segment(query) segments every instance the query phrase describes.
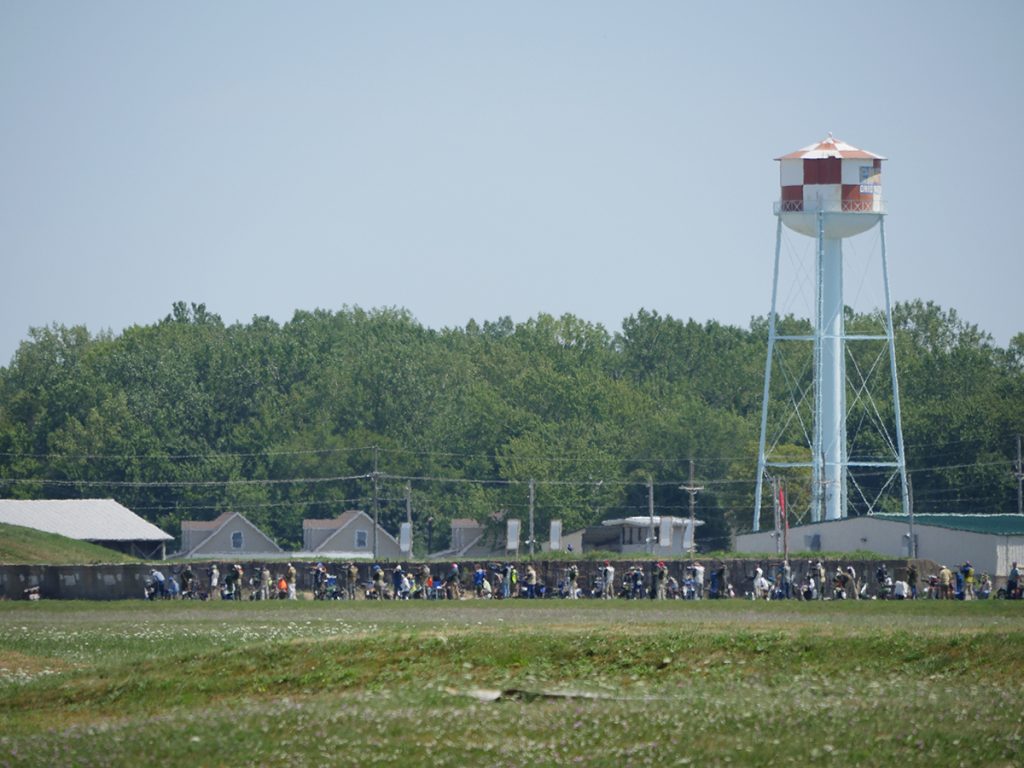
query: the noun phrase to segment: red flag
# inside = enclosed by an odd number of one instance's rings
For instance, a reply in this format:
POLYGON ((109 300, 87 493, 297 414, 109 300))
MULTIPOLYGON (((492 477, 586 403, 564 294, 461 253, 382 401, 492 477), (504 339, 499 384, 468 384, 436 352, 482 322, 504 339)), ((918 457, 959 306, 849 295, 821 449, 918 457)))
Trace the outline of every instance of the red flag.
POLYGON ((784 487, 780 487, 778 492, 780 513, 782 517, 784 530, 788 535, 788 514, 786 508, 786 500, 784 487))

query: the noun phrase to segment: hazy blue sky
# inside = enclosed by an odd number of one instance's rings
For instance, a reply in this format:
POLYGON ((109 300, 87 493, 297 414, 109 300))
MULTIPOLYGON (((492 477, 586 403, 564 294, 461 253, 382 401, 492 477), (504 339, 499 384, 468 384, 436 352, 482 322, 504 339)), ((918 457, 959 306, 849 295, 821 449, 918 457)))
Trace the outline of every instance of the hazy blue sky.
POLYGON ((742 325, 769 311, 779 157, 828 134, 888 157, 883 173, 890 280, 894 299, 931 299, 992 333, 1001 346, 1024 327, 1021 294, 1024 273, 1017 207, 1023 207, 1024 2, 550 2, 4 2, 0 3, 0 364, 6 364, 30 326, 64 323, 117 331, 164 317, 175 300, 202 302, 229 322, 266 314, 284 323, 296 309, 403 306, 431 328, 567 311, 615 330, 642 306, 668 315, 742 325))

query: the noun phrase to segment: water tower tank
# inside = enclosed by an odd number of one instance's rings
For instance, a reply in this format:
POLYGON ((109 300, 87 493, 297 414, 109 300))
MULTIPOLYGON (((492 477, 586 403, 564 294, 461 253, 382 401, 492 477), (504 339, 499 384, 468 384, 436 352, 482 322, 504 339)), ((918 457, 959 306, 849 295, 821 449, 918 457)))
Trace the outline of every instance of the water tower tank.
POLYGON ((819 233, 818 212, 827 213, 823 221, 825 239, 841 239, 867 231, 877 224, 883 212, 881 186, 881 163, 885 158, 867 151, 859 149, 834 138, 830 135, 824 140, 779 158, 781 194, 775 210, 787 227, 804 235, 817 237, 819 233))

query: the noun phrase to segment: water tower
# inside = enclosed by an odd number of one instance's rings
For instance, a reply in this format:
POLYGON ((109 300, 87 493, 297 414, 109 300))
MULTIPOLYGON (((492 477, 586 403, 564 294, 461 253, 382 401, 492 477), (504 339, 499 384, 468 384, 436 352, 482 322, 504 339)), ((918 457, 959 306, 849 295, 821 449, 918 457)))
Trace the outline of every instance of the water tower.
MULTIPOLYGON (((881 192, 881 156, 855 148, 829 135, 825 140, 779 158, 781 194, 775 208, 777 231, 767 358, 766 362, 753 530, 759 530, 763 481, 769 471, 787 467, 804 467, 811 470, 810 521, 846 518, 851 468, 866 468, 876 473, 890 471, 893 482, 899 482, 901 511, 908 513, 908 500, 884 234, 884 213, 881 192), (772 372, 777 346, 783 343, 813 345, 810 394, 813 398, 813 422, 806 436, 807 460, 784 461, 773 456, 774 443, 767 435, 772 372), (886 344, 895 425, 881 427, 886 436, 872 445, 889 443, 889 456, 850 457, 847 437, 847 391, 859 401, 865 387, 847 381, 848 344, 861 341, 886 344), (845 326, 843 284, 843 240, 868 231, 879 227, 882 281, 885 295, 884 319, 878 332, 849 334, 845 326), (777 308, 780 249, 784 227, 815 240, 813 334, 777 335, 777 308)), ((873 510, 872 499, 865 498, 868 515, 873 510)))

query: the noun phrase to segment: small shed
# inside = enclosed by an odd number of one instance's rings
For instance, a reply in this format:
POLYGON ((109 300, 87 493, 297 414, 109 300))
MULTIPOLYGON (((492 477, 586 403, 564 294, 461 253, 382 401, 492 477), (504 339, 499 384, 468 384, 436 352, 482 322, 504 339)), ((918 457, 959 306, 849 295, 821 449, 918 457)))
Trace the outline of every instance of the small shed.
POLYGON ((685 518, 670 516, 632 516, 603 521, 601 525, 588 527, 583 533, 582 543, 586 551, 603 550, 624 554, 649 552, 661 556, 676 556, 688 554, 694 543, 694 529, 704 524, 703 520, 692 520, 685 518))
POLYGON ((212 521, 181 521, 182 544, 181 551, 178 555, 185 558, 216 557, 226 557, 232 559, 251 555, 270 556, 280 556, 284 554, 280 547, 266 534, 239 512, 225 512, 212 521))
POLYGON ((164 559, 166 552, 166 543, 174 540, 171 536, 112 499, 70 499, 66 500, 0 500, 0 522, 26 527, 100 545, 141 559, 164 559))

